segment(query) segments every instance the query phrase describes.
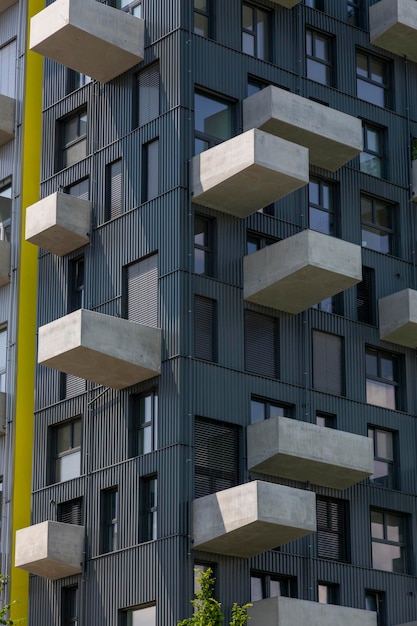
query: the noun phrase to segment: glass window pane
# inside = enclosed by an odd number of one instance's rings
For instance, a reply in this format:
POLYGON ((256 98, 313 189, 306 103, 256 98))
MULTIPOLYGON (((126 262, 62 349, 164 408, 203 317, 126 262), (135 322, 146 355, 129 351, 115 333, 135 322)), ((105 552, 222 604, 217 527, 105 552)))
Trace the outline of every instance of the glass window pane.
POLYGON ((72 424, 68 423, 57 428, 57 452, 60 453, 64 452, 72 448, 72 424))
POLYGON ((385 228, 390 229, 391 227, 391 207, 381 203, 375 201, 375 223, 385 228))
POLYGON ((325 85, 330 83, 330 74, 328 66, 320 62, 318 62, 312 59, 307 59, 307 77, 315 81, 325 85))
POLYGON ((402 519, 398 516, 387 513, 385 516, 387 533, 387 540, 399 543, 401 543, 404 541, 402 525, 402 519))
POLYGON ((377 59, 371 58, 370 61, 370 71, 371 73, 370 77, 372 81, 378 82, 382 84, 385 82, 385 64, 377 59))
POLYGON ((405 568, 404 557, 403 552, 399 546, 392 545, 375 542, 372 543, 372 561, 374 569, 380 569, 386 571, 400 573, 405 573, 405 568))
POLYGON ((396 406, 395 393, 395 386, 378 381, 376 381, 367 379, 366 384, 366 398, 367 403, 395 410, 396 406))
POLYGON ((80 476, 80 470, 81 454, 80 450, 70 454, 63 455, 57 459, 56 471, 56 481, 61 482, 69 480, 80 476))
POLYGON ((331 199, 330 186, 326 184, 322 184, 322 206, 325 208, 330 210, 332 208, 331 205, 331 199))
POLYGON ((243 32, 242 35, 242 50, 243 52, 252 56, 255 56, 255 40, 254 36, 248 33, 243 32))
POLYGON ((310 181, 309 186, 309 199, 310 203, 312 203, 318 205, 320 204, 320 200, 319 195, 320 187, 319 183, 312 181, 310 181))
POLYGON ((253 400, 251 402, 251 423, 255 423, 259 421, 261 421, 265 419, 265 403, 253 400))
POLYGON ((230 138, 231 134, 231 107, 228 103, 222 102, 201 94, 196 93, 195 98, 195 129, 217 138, 225 140, 230 138))
POLYGON ((268 14, 258 9, 257 12, 257 57, 266 60, 268 57, 268 44, 269 40, 268 25, 268 14))
POLYGON ((13 98, 15 97, 15 87, 16 65, 16 39, 10 43, 0 48, 0 93, 13 98))
POLYGON ((376 483, 382 486, 391 487, 390 469, 390 465, 387 463, 382 461, 374 460, 374 472, 371 478, 372 482, 376 483))
POLYGON ((207 246, 208 225, 207 220, 204 220, 196 216, 194 223, 194 243, 203 246, 207 246))
POLYGON ((315 56, 319 59, 326 61, 328 60, 328 41, 327 39, 316 34, 315 39, 315 56))
POLYGON ((270 582, 270 591, 269 596, 272 597, 278 597, 282 595, 281 590, 281 582, 278 580, 271 579, 270 582))
POLYGON ((312 33, 311 31, 307 31, 306 34, 306 54, 309 56, 313 56, 313 40, 312 33))
POLYGON ((358 54, 357 52, 356 57, 357 75, 365 77, 369 76, 368 75, 367 60, 367 56, 359 53, 358 54))
POLYGON ((380 157, 364 152, 360 153, 360 169, 361 171, 376 177, 382 177, 382 161, 380 157))
POLYGON ((275 417, 285 416, 286 412, 286 411, 285 407, 279 406, 278 406, 271 404, 270 407, 269 416, 270 418, 275 417))
POLYGON ((140 424, 144 424, 151 421, 152 417, 152 395, 149 395, 140 397, 140 424))
POLYGON ((149 607, 140 609, 129 612, 128 617, 128 626, 155 626, 156 622, 156 607, 149 607))
POLYGON ((73 422, 72 421, 73 431, 73 438, 72 447, 80 447, 81 445, 81 419, 79 419, 73 422))
POLYGON ((383 522, 383 513, 379 511, 371 511, 371 536, 375 538, 384 539, 383 522))
POLYGON ((202 11, 207 12, 207 0, 194 0, 194 8, 202 11))
POLYGON ((380 152, 380 133, 378 130, 367 127, 366 130, 366 145, 367 149, 373 152, 378 153, 380 152))
POLYGON ((373 250, 387 254, 391 252, 391 235, 385 231, 381 231, 370 226, 362 225, 362 246, 367 247, 373 250))
POLYGON ((376 594, 371 594, 367 593, 366 596, 365 602, 365 606, 366 610, 371 611, 377 611, 377 598, 376 594))
POLYGON ((361 199, 361 213, 362 221, 373 223, 373 203, 371 199, 362 196, 361 199))
POLYGON ((6 363, 7 341, 7 330, 1 330, 0 333, 0 372, 4 372, 6 369, 6 363))
POLYGON ((247 30, 253 31, 253 21, 254 23, 253 12, 254 12, 252 8, 246 5, 242 5, 242 27, 247 30))
POLYGON ((391 432, 379 430, 376 433, 377 448, 378 456, 389 460, 393 460, 393 436, 391 432))
POLYGON ((380 359, 380 364, 381 370, 380 374, 382 378, 393 381, 394 379, 394 361, 392 358, 386 357, 382 355, 380 359))
POLYGON ((140 438, 139 454, 146 454, 152 451, 152 428, 153 427, 149 426, 142 429, 139 434, 140 438))
POLYGON ((325 604, 329 603, 328 596, 328 586, 326 585, 320 585, 319 583, 318 588, 318 599, 319 603, 321 603, 325 604))
POLYGON ((357 97, 366 101, 374 104, 378 106, 385 107, 385 89, 369 82, 358 79, 357 82, 357 97))
POLYGON ((207 269, 206 266, 206 250, 196 249, 194 251, 194 272, 198 274, 205 274, 207 269))
POLYGON ((264 599, 263 598, 263 593, 262 578, 257 576, 251 576, 251 600, 252 602, 260 600, 264 599))
POLYGON ((367 375, 378 376, 378 357, 376 352, 371 351, 367 351, 366 354, 366 373, 367 375))
POLYGON ((194 16, 194 33, 201 36, 206 37, 208 37, 208 17, 197 13, 195 13, 194 16))
POLYGON ((331 234, 332 230, 331 218, 332 218, 331 214, 325 211, 322 211, 316 208, 310 207, 309 214, 309 225, 311 229, 325 234, 331 234))

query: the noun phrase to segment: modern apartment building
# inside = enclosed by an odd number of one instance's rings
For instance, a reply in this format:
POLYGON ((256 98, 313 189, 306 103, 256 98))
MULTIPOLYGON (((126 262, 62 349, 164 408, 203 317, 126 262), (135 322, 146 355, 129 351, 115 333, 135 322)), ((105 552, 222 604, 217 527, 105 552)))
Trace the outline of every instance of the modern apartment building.
POLYGON ((95 0, 57 0, 41 7, 31 20, 29 48, 44 60, 40 196, 26 203, 25 237, 38 256, 37 341, 31 521, 16 534, 16 566, 29 573, 29 625, 173 626, 191 612, 195 568, 214 568, 217 595, 227 616, 233 602, 253 602, 251 626, 349 625, 362 626, 417 624, 417 423, 417 265, 413 151, 417 151, 417 2, 413 0, 187 0, 121 0, 114 6, 95 0))

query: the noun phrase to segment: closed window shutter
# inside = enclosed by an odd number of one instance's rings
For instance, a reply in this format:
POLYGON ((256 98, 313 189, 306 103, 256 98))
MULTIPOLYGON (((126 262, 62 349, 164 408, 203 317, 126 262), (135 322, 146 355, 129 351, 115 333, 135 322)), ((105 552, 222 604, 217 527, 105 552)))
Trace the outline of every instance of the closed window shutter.
POLYGON ((337 395, 343 395, 344 391, 343 368, 343 346, 342 337, 314 330, 313 333, 313 385, 316 390, 337 395))
POLYGON ((317 557, 322 558, 343 561, 347 561, 347 522, 346 518, 347 512, 345 502, 317 497, 317 504, 316 508, 317 514, 317 557))
POLYGON ((195 497, 199 498, 237 485, 239 481, 239 431, 237 426, 196 417, 195 426, 195 497))
POLYGON ((279 377, 278 366, 279 341, 278 336, 278 320, 274 318, 253 311, 245 310, 245 370, 252 373, 268 377, 275 378, 279 377))
POLYGON ((158 196, 159 192, 159 140, 157 139, 144 146, 145 150, 144 158, 145 170, 144 181, 146 194, 143 200, 148 201, 158 196))
POLYGON ((357 317, 358 321, 369 324, 374 324, 374 269, 364 266, 362 269, 362 281, 357 286, 357 317))
POLYGON ((72 500, 61 503, 58 506, 58 521, 69 524, 79 525, 83 525, 82 516, 82 498, 78 498, 72 500))
POLYGON ((209 361, 216 361, 216 301, 202 296, 194 295, 194 357, 209 361))
POLYGON ((139 127, 158 117, 159 113, 159 65, 154 65, 139 73, 138 78, 139 102, 139 113, 138 117, 139 127))
POLYGON ((122 213, 122 160, 120 159, 108 165, 107 172, 107 177, 106 210, 106 219, 112 219, 118 216, 122 213))
POLYGON ((65 380, 65 398, 69 398, 85 392, 86 388, 86 383, 85 379, 80 378, 70 374, 64 374, 65 380))
POLYGON ((154 254, 148 257, 128 266, 127 269, 127 318, 134 322, 144 324, 149 326, 158 327, 158 254, 154 254))

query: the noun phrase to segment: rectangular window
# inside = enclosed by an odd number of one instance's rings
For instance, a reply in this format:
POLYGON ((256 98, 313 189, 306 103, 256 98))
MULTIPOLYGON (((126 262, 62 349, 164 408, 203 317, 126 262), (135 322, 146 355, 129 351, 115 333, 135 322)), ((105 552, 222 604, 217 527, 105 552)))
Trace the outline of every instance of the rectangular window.
POLYGON ((78 622, 78 586, 72 586, 70 587, 63 587, 61 590, 61 622, 62 626, 77 626, 78 622))
POLYGON ((14 40, 0 48, 0 93, 15 99, 15 86, 17 53, 16 40, 14 40))
POLYGON ((12 200, 12 185, 10 181, 5 184, 0 185, 0 240, 10 242, 11 230, 11 222, 12 200))
POLYGON ((207 93, 196 91, 195 94, 195 154, 198 154, 211 147, 231 138, 234 130, 233 125, 233 106, 231 102, 207 93))
POLYGON ((216 301, 199 295, 194 295, 194 356, 199 359, 216 362, 217 358, 217 305, 216 301))
POLYGON ((267 419, 281 416, 288 417, 292 417, 292 409, 294 408, 289 405, 272 401, 260 399, 253 397, 251 399, 251 423, 255 423, 267 419))
POLYGON ((57 521, 64 523, 76 525, 83 525, 83 519, 82 498, 77 498, 72 500, 66 501, 58 504, 57 513, 57 521))
POLYGON ((86 380, 75 376, 70 374, 61 373, 60 382, 60 399, 63 400, 72 397, 76 396, 86 391, 86 380))
POLYGON ((272 244, 277 242, 279 240, 262 234, 254 233, 249 231, 247 234, 247 254, 249 255, 272 244))
POLYGON ((101 495, 101 554, 117 550, 119 546, 118 535, 118 511, 119 507, 118 500, 118 487, 116 486, 108 489, 102 490, 101 495))
POLYGON ((363 122, 363 144, 364 148, 360 155, 360 170, 365 173, 381 178, 384 174, 383 167, 384 148, 383 143, 383 130, 370 124, 363 122))
POLYGON ((69 195, 85 200, 89 201, 89 178, 85 178, 74 183, 68 186, 65 190, 69 195))
POLYGON ((72 70, 68 68, 67 71, 67 92, 68 94, 86 85, 92 81, 91 77, 83 73, 72 70))
POLYGON ((319 411, 316 411, 316 425, 319 426, 329 428, 336 428, 336 415, 319 411))
POLYGON ((347 0, 347 21, 351 24, 356 26, 360 26, 360 0, 347 0))
POLYGON ((195 455, 195 497, 199 498, 235 486, 239 483, 239 428, 234 424, 219 422, 202 418, 196 416, 194 437, 195 455))
POLYGON ((59 167, 62 169, 70 166, 86 157, 87 153, 87 111, 84 109, 73 115, 65 119, 60 122, 61 151, 60 152, 59 167))
POLYGON ((214 220, 201 215, 196 214, 194 220, 194 272, 198 274, 212 275, 213 271, 213 250, 214 228, 214 220))
POLYGON ((399 378, 398 371, 399 367, 398 360, 398 356, 375 348, 367 347, 365 352, 366 362, 366 401, 367 403, 391 409, 399 409, 399 378))
POLYGON ((316 390, 336 395, 344 395, 344 378, 343 355, 343 338, 337 335, 322 332, 317 330, 313 330, 313 386, 316 390))
POLYGON ((130 415, 130 438, 131 456, 136 456, 149 453, 157 448, 157 429, 158 407, 158 395, 156 390, 149 393, 143 394, 136 394, 131 396, 130 415))
POLYGON ((362 246, 386 254, 393 254, 394 232, 394 215, 393 206, 381 200, 369 196, 361 195, 361 212, 362 234, 362 246))
POLYGON ((309 228, 316 231, 330 235, 334 235, 334 190, 333 185, 321 179, 311 179, 309 185, 309 228))
POLYGON ((105 209, 105 220, 107 221, 117 217, 123 212, 123 185, 122 162, 122 158, 106 165, 106 186, 105 209))
POLYGON ((357 92, 357 97, 373 104, 383 107, 387 106, 388 82, 388 68, 386 62, 362 51, 356 51, 356 58, 357 92))
POLYGON ((122 10, 136 17, 142 18, 142 0, 110 0, 109 4, 114 7, 122 10))
POLYGON ((210 18, 211 0, 194 0, 194 33, 201 36, 206 37, 210 37, 210 18))
POLYGON ((149 201, 155 198, 159 195, 159 139, 156 139, 142 146, 142 203, 149 201))
POLYGON ((251 572, 251 602, 273 597, 296 597, 296 582, 294 578, 290 577, 285 577, 264 573, 257 573, 251 572))
POLYGON ((329 583, 320 582, 318 585, 318 602, 324 604, 338 604, 338 585, 329 583))
POLYGON ((159 285, 158 260, 158 254, 153 254, 124 268, 124 290, 123 299, 124 317, 135 323, 144 324, 149 326, 158 327, 159 285))
POLYGON ((142 542, 152 541, 157 539, 157 476, 149 476, 140 479, 141 507, 141 517, 140 540, 142 542))
POLYGON ((85 284, 84 277, 85 279, 84 270, 84 255, 70 261, 68 265, 69 273, 69 279, 68 284, 69 288, 68 301, 68 312, 72 312, 84 307, 84 290, 85 284))
POLYGON ((242 7, 242 52, 263 60, 269 60, 270 34, 270 13, 254 5, 243 2, 242 7))
POLYGON ((347 528, 348 524, 347 507, 347 502, 340 500, 336 500, 317 496, 316 500, 317 520, 317 557, 320 558, 347 562, 348 559, 347 540, 347 528))
POLYGON ((255 312, 251 310, 245 310, 245 370, 251 373, 271 378, 279 378, 279 344, 278 319, 255 312))
POLYGON ((137 125, 142 126, 158 117, 160 112, 159 96, 160 90, 160 79, 159 64, 157 63, 148 67, 137 74, 137 90, 138 96, 137 103, 137 125))
POLYGON ((123 626, 156 626, 156 606, 148 606, 148 607, 132 609, 126 612, 126 619, 123 623, 123 626))
POLYGON ((368 436, 373 440, 374 454, 374 473, 370 478, 371 482, 390 489, 394 488, 395 478, 394 451, 394 432, 371 426, 368 429, 368 436))
POLYGON ((407 573, 406 558, 406 525, 404 516, 390 511, 384 511, 371 509, 371 526, 372 548, 372 568, 397 573, 407 573))
POLYGON ((362 281, 358 283, 356 288, 357 292, 357 320, 360 322, 373 325, 375 324, 375 269, 364 266, 362 268, 362 281))
POLYGON ((81 447, 82 425, 81 418, 77 418, 52 427, 51 428, 51 440, 53 464, 52 469, 52 482, 63 482, 80 476, 81 470, 81 447))
POLYGON ((332 85, 332 54, 331 52, 332 42, 331 38, 321 33, 311 29, 306 29, 306 71, 307 77, 324 85, 332 85))
POLYGON ((365 595, 365 609, 369 611, 374 611, 377 615, 377 626, 385 626, 385 596, 384 592, 368 590, 366 590, 365 595))
POLYGON ((7 328, 2 328, 4 329, 0 329, 0 391, 5 393, 6 387, 6 380, 7 358, 7 328))

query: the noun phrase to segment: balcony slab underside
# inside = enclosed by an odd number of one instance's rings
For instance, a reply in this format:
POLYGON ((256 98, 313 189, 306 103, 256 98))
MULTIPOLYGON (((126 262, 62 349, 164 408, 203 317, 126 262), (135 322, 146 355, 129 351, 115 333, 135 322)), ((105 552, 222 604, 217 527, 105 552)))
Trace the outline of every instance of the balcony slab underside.
POLYGON ((404 56, 417 63, 417 5, 415 0, 381 0, 369 8, 370 36, 370 40, 372 44, 397 55, 404 56))
POLYGON ((0 0, 0 13, 4 12, 7 9, 17 2, 17 0, 0 0))

